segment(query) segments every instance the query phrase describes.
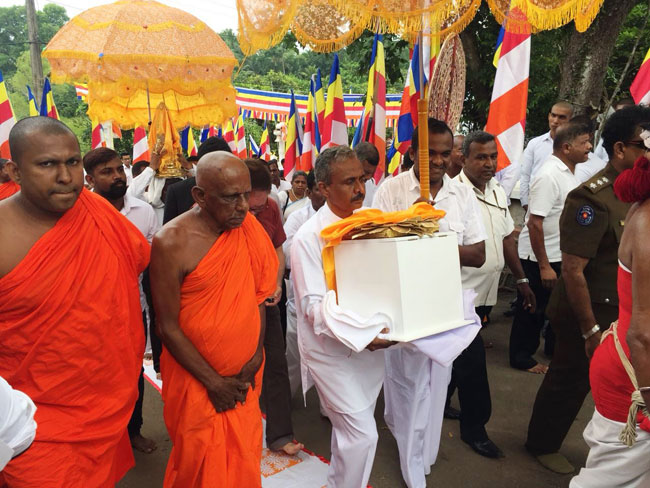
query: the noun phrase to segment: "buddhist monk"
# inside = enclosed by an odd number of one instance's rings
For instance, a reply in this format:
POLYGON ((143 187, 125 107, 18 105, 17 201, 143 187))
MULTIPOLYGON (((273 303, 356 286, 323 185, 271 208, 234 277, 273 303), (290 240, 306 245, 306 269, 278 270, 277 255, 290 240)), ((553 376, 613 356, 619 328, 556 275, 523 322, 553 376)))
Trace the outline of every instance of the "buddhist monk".
POLYGON ((20 186, 13 181, 10 177, 5 168, 5 165, 9 160, 0 157, 0 200, 3 200, 11 196, 16 193, 20 190, 20 186))
POLYGON ((164 487, 184 488, 189 487, 261 487, 262 426, 259 398, 261 386, 265 321, 265 299, 275 293, 278 261, 274 247, 261 224, 249 212, 248 198, 251 191, 249 171, 240 159, 225 151, 218 151, 204 155, 197 164, 196 185, 192 189, 192 196, 197 205, 168 223, 154 236, 150 272, 158 328, 164 347, 161 363, 165 422, 173 445, 165 476, 164 487))
POLYGON ((9 463, 0 475, 10 488, 71 488, 112 487, 134 463, 126 428, 138 394, 137 386, 144 348, 138 277, 148 263, 149 245, 140 232, 106 200, 84 189, 82 160, 76 136, 61 121, 44 117, 31 117, 19 121, 10 132, 9 143, 13 159, 4 165, 12 179, 22 187, 20 192, 0 203, 0 309, 0 373, 12 386, 28 395, 36 405, 37 433, 32 447, 9 463))

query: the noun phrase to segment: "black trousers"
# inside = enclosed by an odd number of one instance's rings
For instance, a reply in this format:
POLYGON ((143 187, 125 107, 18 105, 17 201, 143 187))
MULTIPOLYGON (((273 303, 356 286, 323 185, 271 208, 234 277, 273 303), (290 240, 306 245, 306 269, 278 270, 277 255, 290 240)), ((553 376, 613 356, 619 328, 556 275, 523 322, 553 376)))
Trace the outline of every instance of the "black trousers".
MULTIPOLYGON (((536 297, 536 311, 532 314, 523 308, 523 297, 518 293, 515 311, 511 331, 509 347, 510 365, 514 368, 525 370, 533 367, 538 363, 533 357, 540 344, 540 336, 545 320, 545 311, 552 290, 543 287, 539 267, 537 262, 521 259, 521 263, 526 276, 529 280, 529 284, 536 297)), ((552 354, 554 339, 552 331, 548 329, 545 340, 549 344, 544 347, 547 353, 552 354)), ((550 264, 559 277, 561 273, 561 262, 550 264)))
MULTIPOLYGON (((143 405, 144 383, 144 378, 143 376, 144 368, 142 368, 138 380, 138 389, 139 393, 134 408, 132 415, 127 427, 130 438, 139 435, 143 422, 142 409, 143 405)), ((143 312, 143 319, 145 338, 146 338, 147 323, 145 314, 143 312)))
POLYGON ((293 440, 293 429, 291 415, 291 396, 285 349, 285 345, 280 316, 280 312, 278 306, 266 307, 266 327, 264 344, 265 358, 262 391, 260 399, 260 407, 266 414, 266 434, 267 446, 272 449, 278 449, 293 440))
POLYGON ((162 351, 162 343, 156 331, 156 320, 151 291, 149 272, 148 266, 143 273, 142 284, 148 306, 149 314, 149 332, 151 343, 153 364, 154 370, 158 373, 160 373, 160 359, 162 351))
POLYGON ((454 361, 452 369, 452 377, 448 389, 447 403, 457 387, 461 413, 460 424, 461 438, 468 441, 484 441, 489 439, 485 427, 491 416, 491 399, 487 374, 485 350, 483 339, 479 333, 469 346, 454 361))
MULTIPOLYGON (((556 339, 554 355, 536 397, 528 429, 526 447, 534 456, 558 452, 590 389, 589 376, 589 363, 585 351, 585 344, 570 305, 565 299, 559 303, 557 311, 548 311, 556 339)), ((615 306, 592 304, 593 312, 604 330, 616 318, 618 310, 615 306)))

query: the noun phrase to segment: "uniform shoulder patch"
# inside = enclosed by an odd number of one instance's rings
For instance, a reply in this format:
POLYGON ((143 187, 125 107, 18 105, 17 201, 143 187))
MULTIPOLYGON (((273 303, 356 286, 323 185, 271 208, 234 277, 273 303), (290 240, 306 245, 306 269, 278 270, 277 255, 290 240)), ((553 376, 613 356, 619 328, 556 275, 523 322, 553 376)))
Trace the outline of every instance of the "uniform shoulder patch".
POLYGON ((583 205, 578 211, 576 217, 577 222, 581 225, 587 226, 593 223, 595 213, 593 207, 589 205, 583 205))

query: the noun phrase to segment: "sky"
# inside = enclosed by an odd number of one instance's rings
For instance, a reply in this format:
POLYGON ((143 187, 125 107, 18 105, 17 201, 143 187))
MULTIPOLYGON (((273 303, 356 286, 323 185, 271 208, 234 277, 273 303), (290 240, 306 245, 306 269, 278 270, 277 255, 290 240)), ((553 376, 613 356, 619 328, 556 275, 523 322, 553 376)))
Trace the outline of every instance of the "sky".
MULTIPOLYGON (((197 17, 217 32, 229 28, 236 32, 237 29, 237 16, 235 0, 202 0, 198 1, 178 0, 158 0, 159 2, 188 12, 197 17)), ((64 0, 60 1, 42 0, 35 0, 36 10, 41 10, 46 3, 53 3, 59 5, 65 8, 69 17, 71 18, 89 8, 108 3, 113 3, 109 0, 64 0)), ((15 5, 24 5, 24 0, 0 0, 0 7, 5 7, 15 5)))

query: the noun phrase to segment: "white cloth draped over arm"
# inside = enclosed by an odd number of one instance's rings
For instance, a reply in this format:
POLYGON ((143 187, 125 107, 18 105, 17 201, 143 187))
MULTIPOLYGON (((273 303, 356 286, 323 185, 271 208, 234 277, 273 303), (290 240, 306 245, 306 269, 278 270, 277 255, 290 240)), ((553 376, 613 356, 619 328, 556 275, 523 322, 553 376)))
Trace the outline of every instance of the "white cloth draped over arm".
POLYGON ((451 365, 454 360, 467 348, 477 335, 481 328, 481 321, 475 311, 474 304, 476 293, 472 289, 463 290, 463 298, 464 318, 473 322, 458 328, 413 341, 410 343, 431 359, 437 363, 444 367, 451 365))
POLYGON ((316 335, 324 335, 337 341, 357 352, 363 350, 379 333, 383 328, 392 326, 392 320, 383 314, 377 314, 369 319, 365 319, 342 309, 336 305, 334 298, 334 292, 330 290, 330 300, 325 299, 328 292, 322 265, 321 249, 317 242, 310 242, 306 239, 294 239, 291 252, 292 272, 292 278, 294 283, 295 299, 300 301, 301 309, 308 319, 316 335))
POLYGON ((34 440, 37 425, 34 419, 36 408, 31 399, 21 391, 15 390, 0 376, 0 471, 6 466, 11 459, 26 450, 34 440))
POLYGON ((128 194, 137 198, 141 200, 146 201, 145 195, 145 191, 147 187, 151 182, 155 175, 155 170, 147 166, 139 175, 132 179, 127 189, 128 194))
POLYGON ((148 189, 145 194, 145 200, 155 208, 160 208, 164 207, 164 203, 161 199, 162 193, 166 180, 165 178, 153 178, 149 185, 148 189))

